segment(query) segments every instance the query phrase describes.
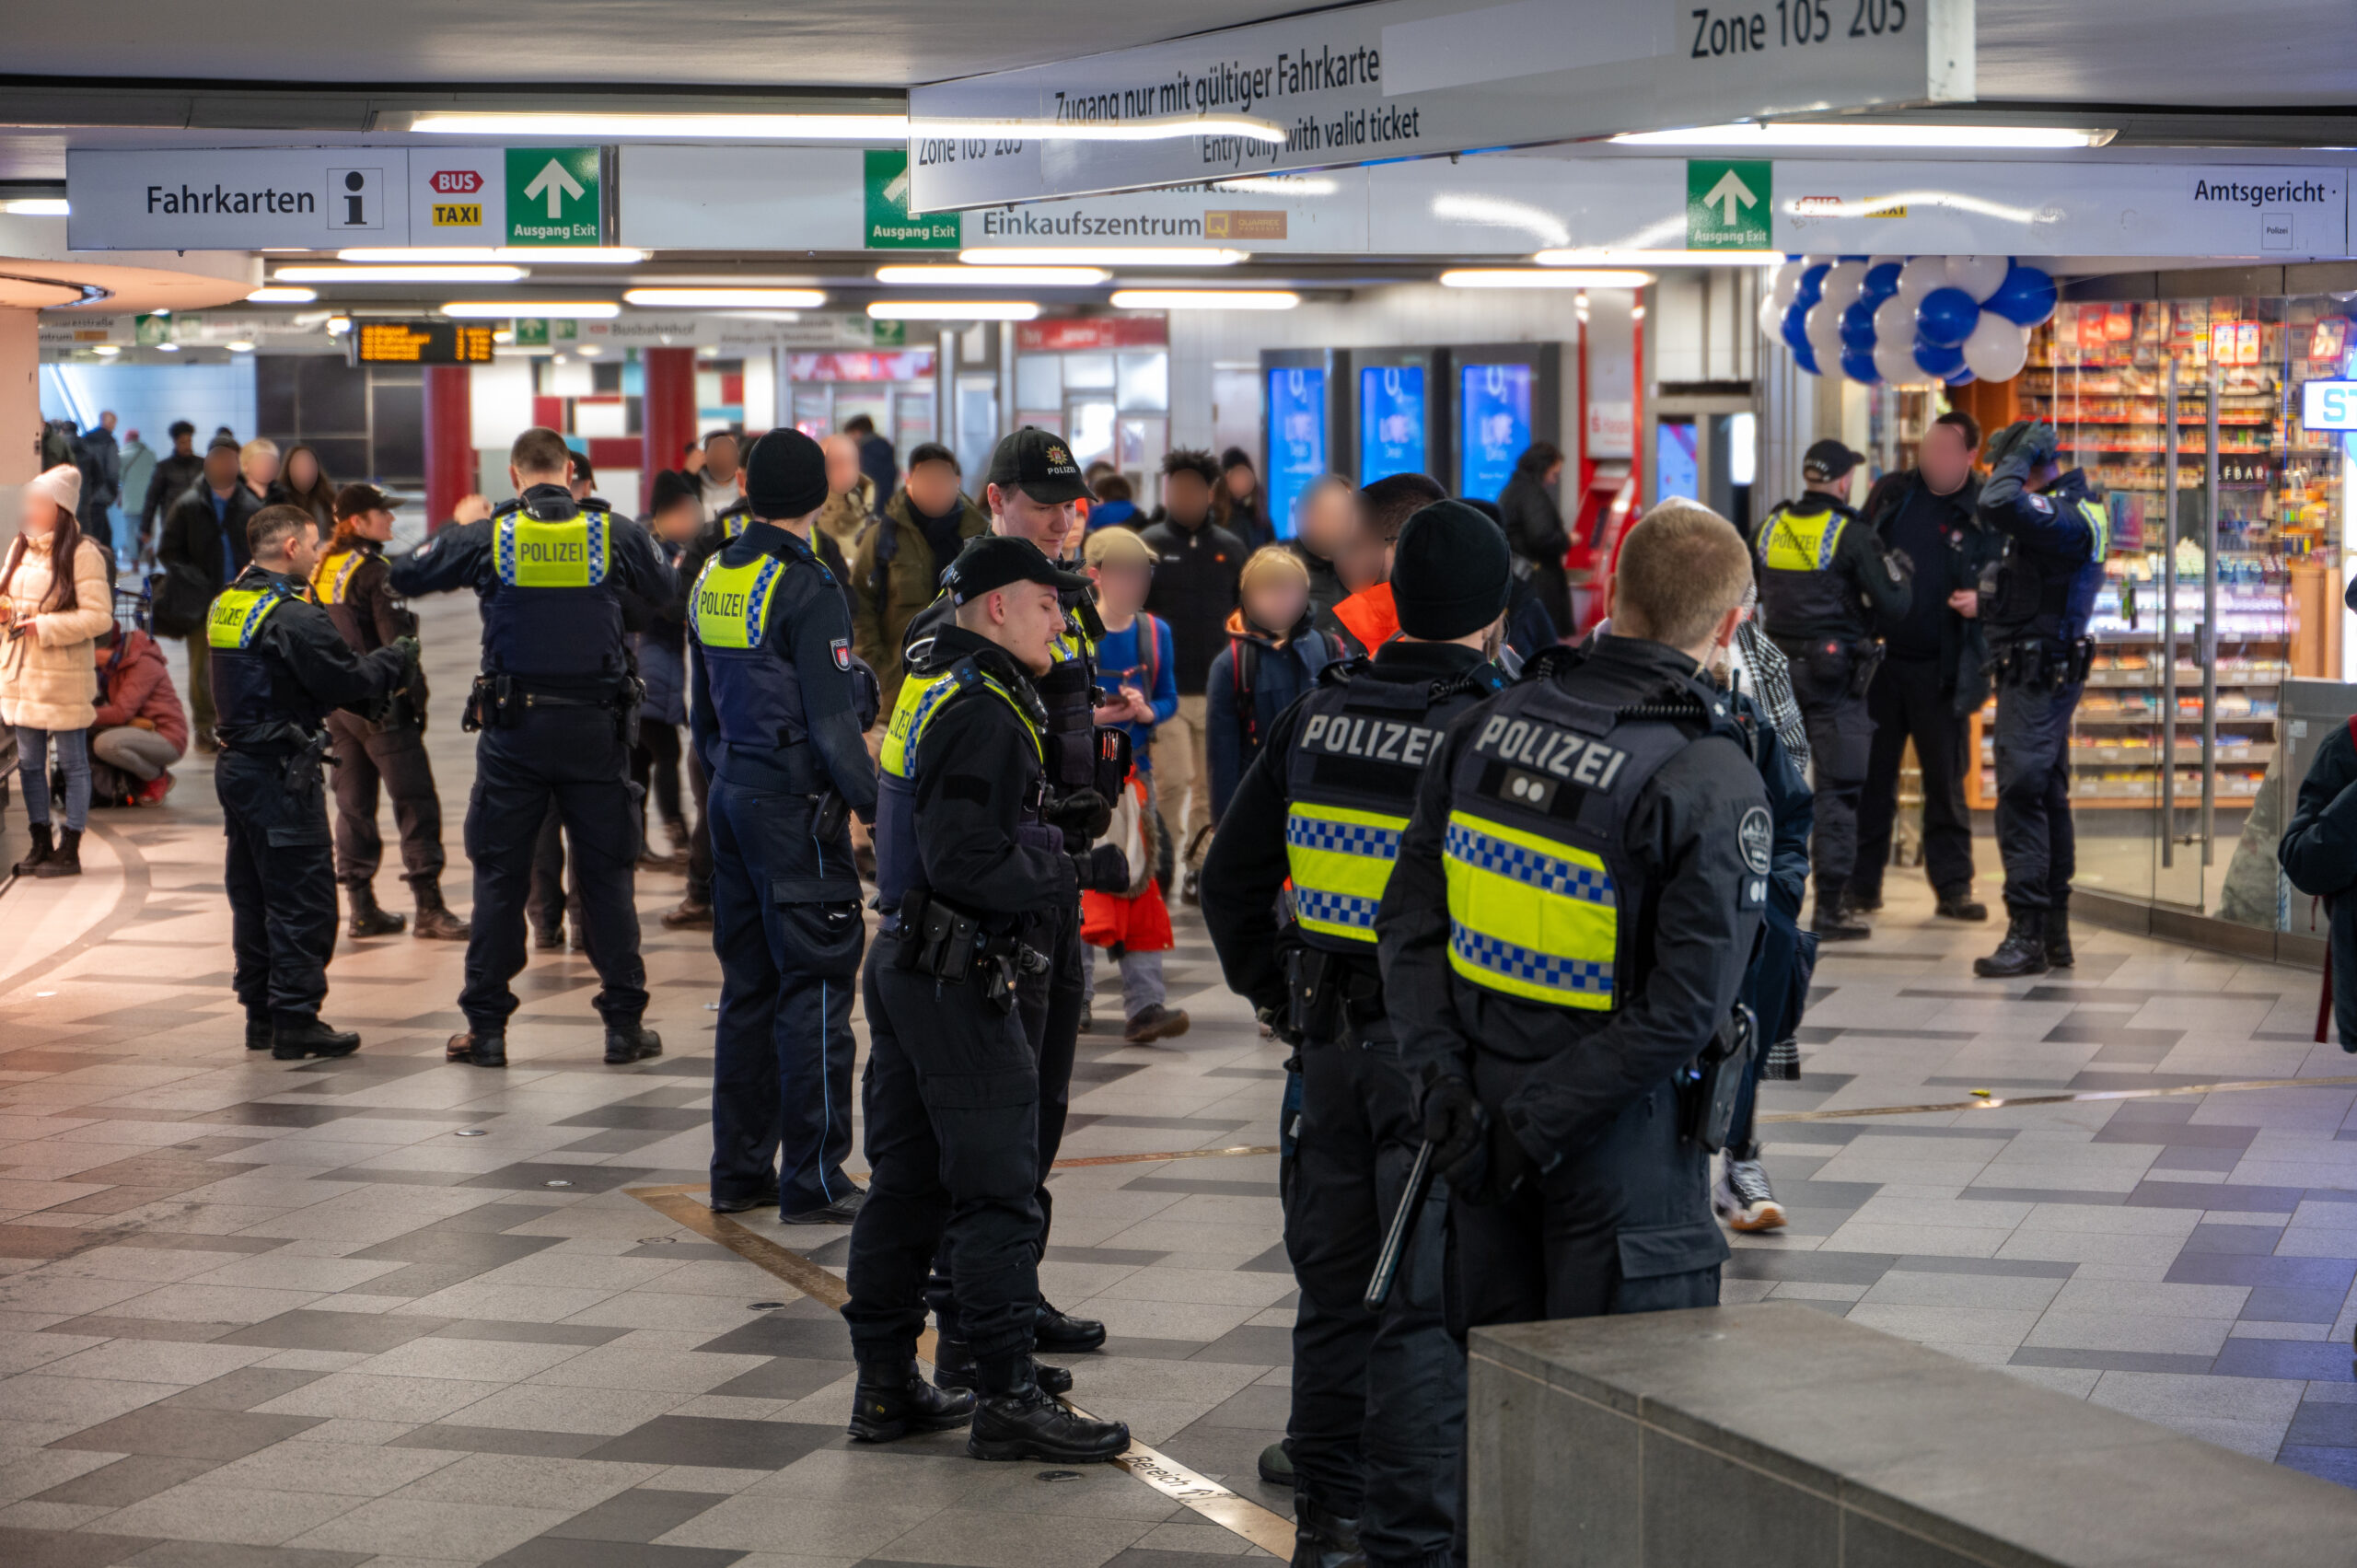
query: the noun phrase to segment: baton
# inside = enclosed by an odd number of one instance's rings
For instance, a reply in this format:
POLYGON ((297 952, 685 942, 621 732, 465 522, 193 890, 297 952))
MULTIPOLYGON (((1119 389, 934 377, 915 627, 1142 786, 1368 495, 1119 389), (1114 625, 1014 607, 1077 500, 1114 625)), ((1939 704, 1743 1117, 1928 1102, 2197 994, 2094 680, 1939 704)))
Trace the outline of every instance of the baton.
POLYGON ((1428 1196, 1433 1175, 1431 1165, 1434 1145, 1429 1138, 1420 1144, 1399 1209, 1394 1214, 1362 1302, 1369 1311, 1380 1310, 1387 1299, 1399 1262, 1420 1211, 1428 1196))

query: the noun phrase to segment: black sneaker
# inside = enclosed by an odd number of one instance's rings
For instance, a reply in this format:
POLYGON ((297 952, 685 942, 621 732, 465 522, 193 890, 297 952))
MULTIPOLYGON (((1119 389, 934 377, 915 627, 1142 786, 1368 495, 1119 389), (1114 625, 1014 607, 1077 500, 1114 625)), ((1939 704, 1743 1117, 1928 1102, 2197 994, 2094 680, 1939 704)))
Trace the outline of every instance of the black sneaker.
POLYGON ((708 1194, 707 1207, 713 1212, 725 1214, 741 1213, 759 1208, 772 1207, 780 1203, 779 1187, 773 1181, 763 1189, 749 1196, 725 1197, 714 1194, 708 1194))
POLYGON ((662 1045, 659 1034, 633 1022, 628 1025, 609 1025, 605 1031, 605 1064, 623 1065, 661 1054, 662 1045))
POLYGON ((280 1020, 273 1029, 273 1057, 280 1061, 296 1061, 310 1057, 337 1058, 347 1056, 358 1050, 362 1040, 357 1033, 334 1030, 314 1016, 307 1018, 280 1020))
POLYGON ((854 1186, 849 1193, 820 1208, 782 1214, 782 1224, 800 1225, 848 1225, 855 1220, 864 1204, 866 1194, 865 1189, 854 1186))
POLYGON ((948 1390, 925 1382, 912 1359, 900 1367, 890 1369, 862 1367, 854 1393, 854 1411, 846 1429, 854 1440, 871 1443, 890 1442, 911 1434, 949 1430, 968 1425, 972 1420, 976 1400, 972 1392, 948 1390))
POLYGON ((1070 1317, 1043 1299, 1039 1304, 1035 1330, 1035 1345, 1039 1350, 1054 1353, 1076 1353, 1097 1350, 1106 1342, 1107 1331, 1102 1321, 1070 1317))
MULTIPOLYGON (((979 1373, 969 1342, 943 1338, 936 1341, 934 1383, 943 1389, 971 1390, 979 1388, 979 1373)), ((1070 1391, 1074 1383, 1070 1369, 1034 1361, 1031 1369, 1035 1380, 1045 1392, 1058 1397, 1070 1391)))
POLYGON ((1838 897, 1829 900, 1820 896, 1813 913, 1810 929, 1823 941, 1851 941, 1866 939, 1872 936, 1872 928, 1864 922, 1853 918, 1845 900, 1838 897))
POLYGON ((1003 1461, 1035 1459, 1055 1463, 1100 1463, 1118 1457, 1129 1448, 1131 1438, 1127 1423, 1080 1416, 1050 1396, 1025 1369, 1016 1386, 985 1395, 976 1406, 966 1451, 978 1459, 1003 1461))
POLYGON ((446 1062, 488 1068, 505 1068, 508 1064, 504 1031, 470 1029, 451 1036, 446 1043, 446 1062))
POLYGON ((1260 1479, 1267 1484, 1291 1489, 1295 1482, 1295 1472, 1289 1454, 1283 1441, 1266 1446, 1258 1457, 1256 1468, 1260 1479))

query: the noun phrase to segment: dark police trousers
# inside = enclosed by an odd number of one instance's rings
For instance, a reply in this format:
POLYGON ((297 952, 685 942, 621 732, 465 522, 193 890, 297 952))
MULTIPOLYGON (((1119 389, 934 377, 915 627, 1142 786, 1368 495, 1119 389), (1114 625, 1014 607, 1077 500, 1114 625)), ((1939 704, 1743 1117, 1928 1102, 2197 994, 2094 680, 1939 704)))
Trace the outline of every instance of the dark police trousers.
POLYGON ((871 1048, 863 1083, 865 1149, 871 1169, 867 1198, 851 1234, 845 1315, 859 1360, 895 1362, 912 1355, 925 1318, 927 1275, 938 1255, 954 1277, 964 1336, 982 1361, 1027 1354, 1032 1346, 1038 1297, 1039 1072, 1018 1013, 1000 1013, 987 1002, 975 977, 955 984, 894 967, 900 937, 885 932, 871 948, 863 982, 871 1048))
MULTIPOLYGON (((1466 1327, 1716 1306, 1721 1265, 1730 1250, 1713 1216, 1708 1195, 1709 1156, 1680 1137, 1678 1095, 1667 1081, 1625 1109, 1586 1150, 1566 1158, 1546 1176, 1532 1176, 1502 1205, 1476 1206, 1458 1201, 1451 1205, 1457 1274, 1466 1327)), ((1475 1059, 1475 1086, 1492 1117, 1536 1063, 1481 1054, 1475 1059)))
POLYGON ((331 778, 335 801, 335 878, 346 885, 371 883, 382 862, 383 845, 377 823, 379 783, 389 796, 399 832, 405 879, 413 884, 437 879, 445 868, 441 807, 420 729, 412 725, 378 731, 354 715, 338 710, 327 717, 338 762, 331 778))
POLYGON ((472 925, 459 1004, 471 1029, 500 1031, 518 1004, 508 983, 526 965, 526 904, 537 842, 552 802, 562 818, 582 908, 586 951, 603 983, 594 1005, 608 1025, 636 1025, 648 1001, 633 894, 633 868, 638 851, 637 807, 627 776, 627 756, 620 723, 611 708, 566 706, 528 710, 513 726, 486 726, 479 736, 477 772, 465 825, 465 846, 474 866, 472 925))
POLYGON ((1300 1492, 1340 1516, 1355 1518, 1371 1563, 1416 1562, 1448 1552, 1455 1527, 1465 1406, 1465 1354, 1444 1321, 1446 1185, 1434 1180, 1381 1314, 1368 1312, 1362 1303, 1383 1238, 1402 1198, 1421 1135, 1414 1081, 1386 1026, 1306 1044, 1300 1051, 1302 1106, 1285 1213, 1284 1244, 1301 1291, 1293 1337, 1293 1395, 1286 1444, 1300 1492))
POLYGON ((2075 870, 2075 835, 2070 803, 2069 731, 2084 684, 2065 684, 2048 691, 2032 682, 1999 686, 1993 738, 1998 794, 1995 816, 1996 834, 2005 875, 2003 899, 2009 910, 2044 910, 2065 902, 2075 870))
POLYGON ((1812 840, 1813 870, 1820 906, 1839 899, 1849 887, 1859 850, 1859 807, 1869 768, 1874 732, 1865 695, 1852 693, 1852 656, 1831 658, 1804 655, 1794 659, 1791 672, 1794 695, 1802 714, 1809 745, 1816 814, 1812 840))
POLYGON ((299 790, 289 790, 283 758, 225 749, 215 766, 215 784, 227 842, 225 883, 232 912, 235 991, 250 1021, 296 1022, 317 1016, 327 990, 325 969, 334 951, 338 911, 329 825, 317 764, 299 790))
POLYGON ((1974 878, 1972 834, 1966 793, 1967 722, 1942 690, 1943 679, 1938 659, 1891 656, 1876 673, 1866 700, 1874 738, 1865 783, 1858 811, 1856 863, 1849 884, 1853 896, 1880 900, 1898 810, 1898 780, 1907 742, 1913 739, 1922 779, 1923 865, 1929 884, 1938 892, 1968 891, 1974 878))
POLYGON ((577 881, 568 896, 565 873, 566 857, 561 814, 552 800, 537 834, 527 900, 527 911, 531 930, 562 940, 566 914, 571 912, 576 931, 582 928, 584 918, 577 881))
POLYGON ((784 1214, 821 1209, 854 1191, 842 1166, 851 1152, 854 1040, 849 1019, 865 937, 859 886, 846 825, 823 844, 813 834, 817 797, 751 789, 722 780, 712 786, 709 812, 714 858, 714 945, 723 976, 714 1063, 712 1192, 730 1198, 757 1196, 776 1179, 784 1214))
MULTIPOLYGON (((1052 1220, 1052 1203, 1047 1182, 1056 1160, 1068 1115, 1079 1023, 1084 999, 1079 909, 1076 905, 1056 913, 1051 929, 1036 935, 1051 962, 1046 973, 1025 973, 1017 978, 1017 1013, 1037 1063, 1039 1102, 1037 1142, 1039 1182, 1036 1198, 1039 1216, 1037 1247, 1042 1256, 1052 1220)), ((943 1337, 963 1339, 958 1298, 946 1258, 934 1272, 927 1293, 943 1337)))

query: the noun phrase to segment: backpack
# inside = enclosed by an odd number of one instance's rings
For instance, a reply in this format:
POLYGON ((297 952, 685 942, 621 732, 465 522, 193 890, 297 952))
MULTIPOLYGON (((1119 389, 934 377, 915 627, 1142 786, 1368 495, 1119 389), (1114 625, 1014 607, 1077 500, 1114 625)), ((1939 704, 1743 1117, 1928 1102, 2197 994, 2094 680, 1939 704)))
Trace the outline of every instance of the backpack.
MULTIPOLYGON (((1260 743, 1260 729, 1256 700, 1257 678, 1263 647, 1258 641, 1239 634, 1231 634, 1232 677, 1235 703, 1248 752, 1256 753, 1260 743)), ((1324 633, 1314 629, 1301 634, 1287 645, 1299 649, 1307 674, 1313 686, 1334 657, 1324 633)))

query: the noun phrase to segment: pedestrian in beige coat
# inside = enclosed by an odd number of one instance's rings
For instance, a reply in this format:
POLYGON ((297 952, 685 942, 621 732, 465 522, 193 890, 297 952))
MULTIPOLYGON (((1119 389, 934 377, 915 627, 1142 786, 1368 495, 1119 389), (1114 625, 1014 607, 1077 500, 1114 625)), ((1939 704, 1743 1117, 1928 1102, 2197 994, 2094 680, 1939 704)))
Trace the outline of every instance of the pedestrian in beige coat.
POLYGON ((80 874, 78 850, 92 791, 87 732, 94 721, 98 684, 93 652, 95 638, 114 627, 110 577, 103 547, 81 536, 75 518, 82 477, 74 467, 60 465, 41 474, 24 491, 22 528, 0 564, 0 722, 14 726, 33 847, 14 869, 20 875, 52 877, 80 874), (62 829, 52 837, 50 762, 52 749, 66 782, 62 829))

